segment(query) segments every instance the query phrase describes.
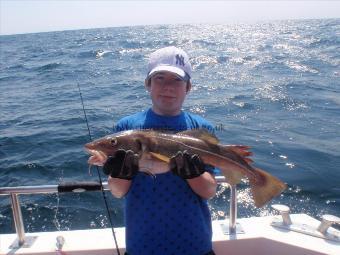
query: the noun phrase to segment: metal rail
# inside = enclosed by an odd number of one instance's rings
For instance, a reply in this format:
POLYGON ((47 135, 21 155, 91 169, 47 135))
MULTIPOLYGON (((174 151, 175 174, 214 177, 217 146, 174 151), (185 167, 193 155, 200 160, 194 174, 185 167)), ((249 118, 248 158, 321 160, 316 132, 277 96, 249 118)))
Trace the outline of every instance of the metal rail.
MULTIPOLYGON (((96 191, 100 191, 102 188, 98 182, 73 182, 69 183, 64 183, 57 185, 26 186, 8 187, 0 187, 0 195, 9 195, 11 199, 12 212, 15 225, 16 232, 18 236, 18 245, 20 246, 24 245, 25 241, 25 232, 22 214, 20 204, 19 195, 26 194, 47 194, 54 193, 75 192, 96 191)), ((229 226, 229 234, 236 234, 237 204, 237 191, 235 185, 229 185, 231 190, 230 203, 229 226)), ((223 176, 215 176, 217 183, 222 183, 227 182, 223 176)), ((108 183, 103 181, 103 188, 105 191, 109 191, 108 183)))

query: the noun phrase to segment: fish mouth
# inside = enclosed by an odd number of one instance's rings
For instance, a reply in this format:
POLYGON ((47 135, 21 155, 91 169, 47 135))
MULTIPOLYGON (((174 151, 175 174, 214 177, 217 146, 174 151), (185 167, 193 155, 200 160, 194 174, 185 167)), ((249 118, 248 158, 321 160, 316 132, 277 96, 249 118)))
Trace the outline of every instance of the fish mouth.
POLYGON ((102 165, 106 162, 107 158, 107 155, 103 152, 99 150, 92 149, 85 146, 85 150, 91 155, 89 159, 88 158, 88 163, 91 165, 102 165))
POLYGON ((86 143, 84 146, 87 151, 95 149, 94 148, 93 144, 91 141, 90 143, 86 143))

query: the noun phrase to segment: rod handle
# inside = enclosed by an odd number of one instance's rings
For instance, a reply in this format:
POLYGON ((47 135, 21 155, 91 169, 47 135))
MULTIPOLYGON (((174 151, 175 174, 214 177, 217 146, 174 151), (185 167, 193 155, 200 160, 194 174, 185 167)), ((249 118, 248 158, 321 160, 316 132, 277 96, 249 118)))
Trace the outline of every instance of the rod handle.
POLYGON ((68 192, 76 192, 95 191, 99 191, 101 190, 101 186, 99 182, 63 182, 65 183, 60 183, 58 186, 58 191, 59 193, 68 192))

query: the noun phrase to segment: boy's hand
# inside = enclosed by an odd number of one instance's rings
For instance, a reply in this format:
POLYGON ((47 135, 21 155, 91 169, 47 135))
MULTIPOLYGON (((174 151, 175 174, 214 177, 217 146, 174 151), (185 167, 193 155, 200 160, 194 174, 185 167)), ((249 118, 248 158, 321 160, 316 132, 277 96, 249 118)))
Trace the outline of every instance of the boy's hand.
POLYGON ((191 179, 197 177, 201 175, 206 171, 205 169, 205 165, 198 155, 197 154, 191 155, 185 151, 183 152, 178 152, 175 156, 171 157, 170 162, 170 169, 174 174, 179 176, 184 179, 191 179))
POLYGON ((109 157, 103 166, 103 171, 106 175, 110 175, 111 177, 116 178, 130 180, 137 174, 139 168, 138 163, 138 157, 133 151, 129 150, 124 150, 120 149, 122 150, 117 150, 117 151, 113 157, 109 157))

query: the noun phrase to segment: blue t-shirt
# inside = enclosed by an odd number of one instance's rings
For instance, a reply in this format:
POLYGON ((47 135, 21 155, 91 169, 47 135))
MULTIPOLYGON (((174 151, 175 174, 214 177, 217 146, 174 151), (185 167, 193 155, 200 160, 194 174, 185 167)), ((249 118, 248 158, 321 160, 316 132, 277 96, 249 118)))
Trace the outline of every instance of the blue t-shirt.
MULTIPOLYGON (((207 201, 198 196, 190 187, 186 181, 170 172, 158 174, 154 177, 139 172, 133 180, 130 189, 126 195, 125 206, 126 241, 127 253, 130 255, 148 255, 157 254, 168 255, 172 254, 191 255, 202 255, 207 253, 212 250, 211 237, 212 239, 211 219, 207 201)), ((156 114, 150 109, 147 111, 138 113, 121 119, 117 124, 115 128, 117 132, 119 131, 135 129, 157 129, 164 130, 181 131, 189 129, 204 128, 213 131, 212 125, 201 117, 187 112, 182 112, 177 116, 161 116, 156 114)))

